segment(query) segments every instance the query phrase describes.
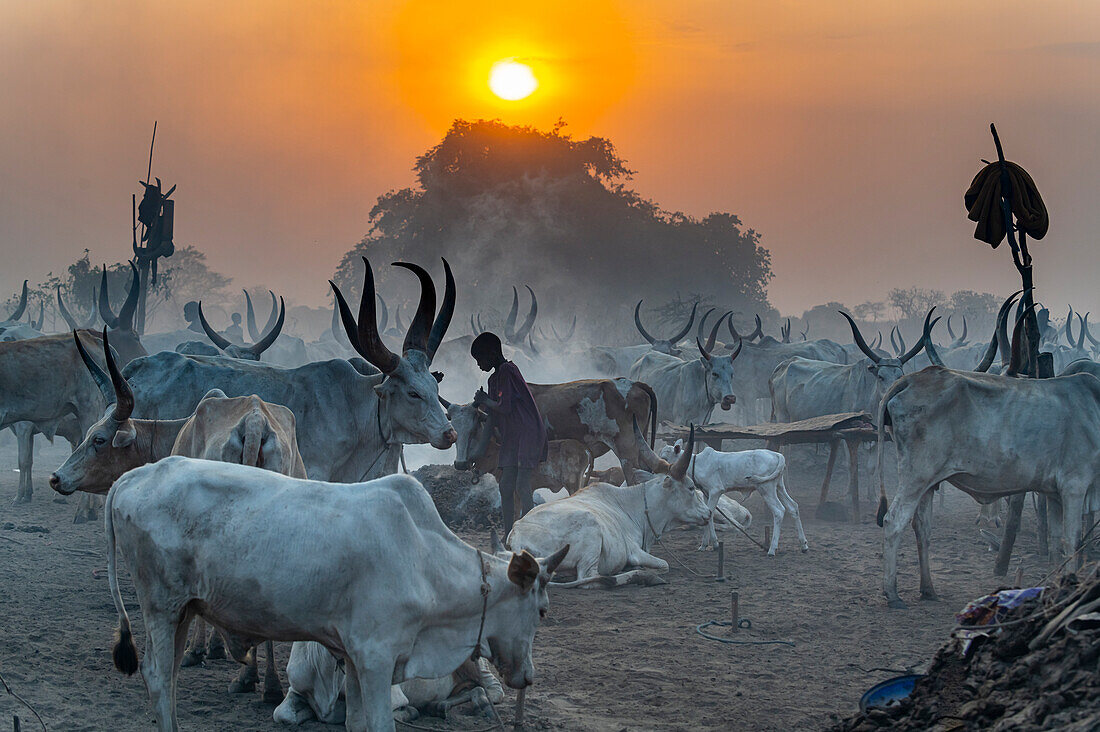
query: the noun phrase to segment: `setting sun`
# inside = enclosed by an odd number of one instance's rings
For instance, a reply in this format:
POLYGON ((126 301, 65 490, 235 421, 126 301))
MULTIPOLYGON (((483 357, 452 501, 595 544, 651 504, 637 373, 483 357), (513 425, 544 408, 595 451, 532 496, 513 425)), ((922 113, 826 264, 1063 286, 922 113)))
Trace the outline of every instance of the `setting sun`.
POLYGON ((499 61, 492 66, 489 77, 489 86, 493 93, 503 99, 511 101, 519 100, 527 97, 538 88, 538 81, 529 65, 510 60, 499 61))

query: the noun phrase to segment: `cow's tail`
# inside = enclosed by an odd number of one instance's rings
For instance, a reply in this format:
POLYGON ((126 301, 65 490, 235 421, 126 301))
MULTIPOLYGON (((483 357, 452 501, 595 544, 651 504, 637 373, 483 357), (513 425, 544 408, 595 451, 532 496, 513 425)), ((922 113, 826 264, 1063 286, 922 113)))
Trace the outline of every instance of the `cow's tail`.
POLYGON ((259 411, 254 410, 250 412, 242 419, 237 428, 242 447, 241 464, 259 467, 260 452, 267 422, 259 411))
POLYGON ((567 582, 559 582, 551 581, 548 586, 562 588, 574 588, 596 586, 606 590, 629 584, 639 584, 647 586, 661 584, 665 584, 665 580, 651 570, 636 569, 613 575, 599 575, 583 579, 579 579, 567 582))
POLYGON ((129 618, 124 605, 118 585, 116 555, 116 542, 113 521, 113 502, 117 491, 114 487, 108 494, 105 506, 105 526, 107 541, 107 566, 110 591, 119 617, 119 626, 112 654, 115 667, 124 674, 132 676, 138 669, 138 655, 133 640, 129 618))
POLYGON ((888 502, 885 487, 884 448, 887 421, 889 417, 888 404, 891 399, 902 391, 907 385, 904 379, 896 382, 887 390, 879 404, 876 416, 877 429, 876 434, 877 465, 880 493, 880 498, 876 516, 876 522, 880 527, 884 525, 884 518, 888 508, 888 502))
POLYGON ((655 446, 655 439, 657 426, 658 403, 656 394, 651 386, 644 382, 638 381, 633 382, 650 397, 650 411, 649 415, 650 431, 649 444, 651 451, 655 446))

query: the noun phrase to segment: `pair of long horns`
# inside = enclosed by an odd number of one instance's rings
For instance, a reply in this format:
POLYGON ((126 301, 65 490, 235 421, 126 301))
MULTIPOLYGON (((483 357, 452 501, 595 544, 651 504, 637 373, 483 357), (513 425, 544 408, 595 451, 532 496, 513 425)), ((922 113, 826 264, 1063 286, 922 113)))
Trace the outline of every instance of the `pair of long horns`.
POLYGON ((787 318, 785 326, 781 325, 781 335, 783 343, 790 343, 791 326, 791 322, 789 318, 787 318))
POLYGON ((1022 331, 1027 319, 1031 311, 1035 309, 1036 305, 1033 302, 1018 315, 1013 331, 1011 343, 1011 353, 1009 362, 1005 376, 1019 376, 1024 364, 1023 344, 1022 331))
POLYGON ((1076 342, 1072 335, 1071 328, 1071 323, 1075 314, 1071 305, 1065 326, 1065 331, 1066 337, 1072 347, 1078 350, 1085 350, 1084 342, 1086 337, 1094 347, 1100 345, 1100 341, 1092 337, 1088 327, 1088 312, 1083 318, 1079 313, 1075 313, 1079 323, 1079 336, 1076 342))
POLYGON ((239 350, 251 352, 257 359, 273 344, 280 334, 285 321, 285 303, 280 296, 279 301, 279 312, 275 323, 260 339, 250 346, 238 346, 225 338, 210 326, 203 313, 201 300, 198 304, 198 312, 201 325, 210 340, 220 349, 224 351, 232 348, 239 350))
MULTIPOLYGON (((380 333, 384 334, 388 332, 389 316, 389 312, 387 304, 380 294, 376 294, 380 310, 380 322, 378 328, 380 333)), ((400 332, 404 331, 405 327, 401 320, 401 306, 399 303, 395 310, 394 317, 395 329, 400 332)))
POLYGON ((279 311, 279 306, 275 294, 269 290, 272 305, 268 320, 261 332, 257 327, 255 314, 250 296, 247 290, 243 290, 246 300, 246 322, 249 335, 253 342, 259 341, 264 333, 269 333, 278 319, 279 311))
POLYGON ((967 322, 965 316, 962 317, 963 325, 961 335, 957 336, 956 335, 951 326, 951 315, 949 315, 946 323, 949 336, 952 340, 951 347, 959 347, 965 344, 967 340, 967 322))
MULTIPOLYGON (((421 285, 421 298, 413 320, 406 334, 403 345, 403 355, 414 349, 423 352, 430 363, 449 326, 454 312, 456 297, 456 286, 449 263, 443 258, 446 283, 443 301, 436 314, 436 290, 430 275, 418 265, 398 261, 391 265, 407 269, 417 275, 421 285)), ((335 293, 346 333, 356 351, 385 374, 393 373, 401 359, 383 344, 378 331, 375 308, 376 294, 373 271, 368 260, 364 257, 365 272, 357 323, 339 287, 330 280, 330 284, 335 293)))
POLYGON ((99 297, 99 309, 102 320, 113 330, 133 330, 133 317, 136 309, 140 287, 140 280, 138 270, 134 262, 129 262, 132 272, 132 278, 127 296, 117 316, 112 311, 109 301, 106 266, 103 267, 99 297))
MULTIPOLYGON (((877 364, 881 362, 882 358, 872 349, 868 346, 855 322, 850 315, 843 311, 838 311, 848 322, 851 328, 854 341, 859 348, 873 363, 877 364)), ((923 338, 921 339, 908 351, 898 356, 902 365, 918 354, 924 346, 923 338)))
POLYGON ((529 285, 525 285, 531 296, 531 307, 523 324, 516 330, 516 324, 519 306, 518 289, 513 285, 513 301, 504 326, 504 333, 506 340, 509 344, 522 346, 529 339, 538 311, 537 298, 533 290, 529 285))
POLYGON ((567 333, 563 336, 558 332, 555 325, 551 323, 551 330, 556 340, 560 343, 565 343, 571 340, 575 333, 577 318, 575 314, 572 320, 571 326, 567 333))
POLYGON ((27 306, 28 298, 28 281, 24 280, 19 301, 16 307, 5 321, 18 321, 24 314, 27 306))
MULTIPOLYGON (((672 337, 668 339, 669 344, 674 347, 677 343, 685 338, 691 330, 697 313, 698 301, 692 307, 689 319, 684 328, 672 337)), ((634 311, 634 318, 636 327, 640 334, 651 344, 655 343, 658 340, 648 333, 642 324, 640 317, 640 309, 644 300, 639 300, 634 311)))
MULTIPOLYGON (((711 358, 711 352, 715 346, 717 335, 719 328, 723 322, 732 317, 732 311, 728 311, 715 322, 705 343, 697 337, 696 344, 701 354, 708 362, 711 358)), ((736 358, 740 353, 742 346, 742 341, 738 338, 738 345, 735 353, 731 356, 731 360, 736 358)))
MULTIPOLYGON (((755 330, 743 339, 750 342, 758 338, 763 338, 762 323, 760 315, 755 315, 755 330)), ((734 339, 742 340, 741 336, 733 325, 732 316, 727 321, 728 330, 734 339)))
POLYGON ((111 417, 117 424, 127 420, 133 412, 135 403, 134 395, 128 383, 121 375, 108 340, 108 327, 104 326, 102 333, 102 341, 105 359, 109 374, 105 374, 99 366, 90 356, 81 342, 79 333, 74 329, 73 334, 76 347, 86 367, 97 384, 107 404, 115 404, 111 417))
MULTIPOLYGON (((56 290, 57 296, 58 310, 68 326, 70 330, 77 330, 83 328, 91 328, 95 323, 97 313, 94 306, 83 326, 79 324, 68 309, 61 294, 60 284, 56 290)), ((97 298, 97 293, 93 287, 93 303, 97 298)))
POLYGON ((906 345, 899 327, 896 325, 891 328, 890 335, 892 348, 896 357, 900 357, 906 350, 906 345), (896 341, 895 338, 895 332, 896 334, 896 341))

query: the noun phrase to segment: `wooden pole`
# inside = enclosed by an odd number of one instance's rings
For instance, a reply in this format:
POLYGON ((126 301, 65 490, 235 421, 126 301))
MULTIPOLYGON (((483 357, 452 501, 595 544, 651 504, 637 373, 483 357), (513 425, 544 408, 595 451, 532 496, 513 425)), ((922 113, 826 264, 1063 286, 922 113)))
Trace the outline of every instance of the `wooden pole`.
POLYGON ((717 570, 716 581, 721 582, 727 581, 724 572, 724 541, 718 541, 717 558, 718 566, 717 570))
POLYGON ((846 440, 849 457, 849 490, 852 509, 852 523, 856 524, 860 524, 859 498, 858 455, 859 440, 846 440))
POLYGON ((518 690, 515 712, 514 730, 519 731, 524 729, 525 704, 527 687, 518 690))
POLYGON ((734 590, 731 594, 730 606, 731 608, 731 633, 735 633, 739 632, 739 593, 734 590))
POLYGON ((829 449, 830 450, 825 473, 821 489, 817 511, 820 512, 827 500, 830 483, 836 460, 839 444, 839 440, 832 440, 829 449))

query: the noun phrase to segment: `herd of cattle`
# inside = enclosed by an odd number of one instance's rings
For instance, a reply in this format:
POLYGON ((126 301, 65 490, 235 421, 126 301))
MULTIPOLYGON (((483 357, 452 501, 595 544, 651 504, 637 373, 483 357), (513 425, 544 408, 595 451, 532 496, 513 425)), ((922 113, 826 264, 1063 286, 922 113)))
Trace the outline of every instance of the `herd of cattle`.
POLYGON ((1083 514, 1100 509, 1100 492, 1094 486, 1100 442, 1100 372, 1086 318, 1066 319, 1067 347, 1045 317, 1042 321, 1043 350, 1053 352, 1058 378, 1020 379, 1020 310, 1010 337, 1008 321, 1016 295, 1004 302, 989 342, 969 343, 966 331, 937 346, 929 311, 921 338, 910 349, 891 332, 892 354, 867 341, 847 313, 853 344, 811 338, 792 343, 789 321, 778 339, 765 335, 758 317, 753 333, 739 334, 730 312, 696 314, 669 339, 654 338, 642 323, 640 300, 633 314, 644 344, 624 348, 574 344, 576 322, 540 349, 534 340, 537 298, 521 325, 517 290, 502 334, 507 355, 529 375, 550 360, 603 377, 530 386, 553 442, 534 486, 570 495, 538 504, 491 553, 473 548, 445 526, 423 486, 400 471, 405 444, 455 450, 455 469, 497 473, 497 440, 491 418, 471 403, 450 402, 439 394, 444 375, 470 371, 469 345, 481 322, 471 316, 471 334, 446 339, 456 305, 456 281, 445 259, 442 302, 429 273, 416 264, 396 263, 419 280, 420 302, 406 330, 377 294, 367 260, 357 314, 334 283, 333 325, 313 343, 283 334, 285 307, 274 295, 268 324, 260 330, 246 292, 250 343, 211 326, 199 303, 186 331, 141 335, 134 329, 138 276, 117 315, 110 309, 105 274, 98 301, 102 332, 75 320, 58 290, 57 307, 71 331, 48 335, 23 322, 27 295, 0 328, 0 425, 18 436, 20 479, 16 502, 32 500, 33 435, 63 436, 74 450, 48 481, 58 494, 81 494, 76 521, 96 518, 103 495, 111 593, 120 619, 114 662, 123 673, 142 671, 160 730, 176 730, 175 689, 179 668, 228 651, 243 664, 231 692, 253 691, 259 680, 257 648, 266 647, 264 699, 277 704, 274 719, 295 725, 312 718, 358 730, 393 729, 394 720, 468 701, 486 710, 504 694, 487 661, 513 689, 532 683, 531 647, 555 571, 576 576, 554 586, 614 586, 669 566, 650 551, 661 534, 677 525, 702 526, 701 550, 715 545, 714 522, 746 526, 751 516, 725 493, 759 491, 774 520, 769 555, 777 551, 782 520, 791 513, 802 552, 809 548, 796 503, 787 491, 785 456, 766 450, 696 452, 694 436, 654 452, 657 423, 705 424, 718 408, 748 422, 767 419, 784 422, 856 410, 876 415, 879 471, 887 431, 897 448, 900 484, 890 503, 881 479, 885 593, 891 607, 904 607, 896 586, 897 552, 906 524, 917 534, 921 597, 935 597, 928 562, 933 490, 945 481, 985 504, 1025 490, 1044 494, 1054 507, 1052 529, 1068 554, 1077 550, 1083 514), (140 665, 119 587, 116 549, 128 564, 147 637, 140 665), (283 695, 272 641, 293 641, 283 695), (592 461, 611 452, 619 469, 596 473, 592 461), (188 647, 188 628, 196 618, 196 636, 188 647))

